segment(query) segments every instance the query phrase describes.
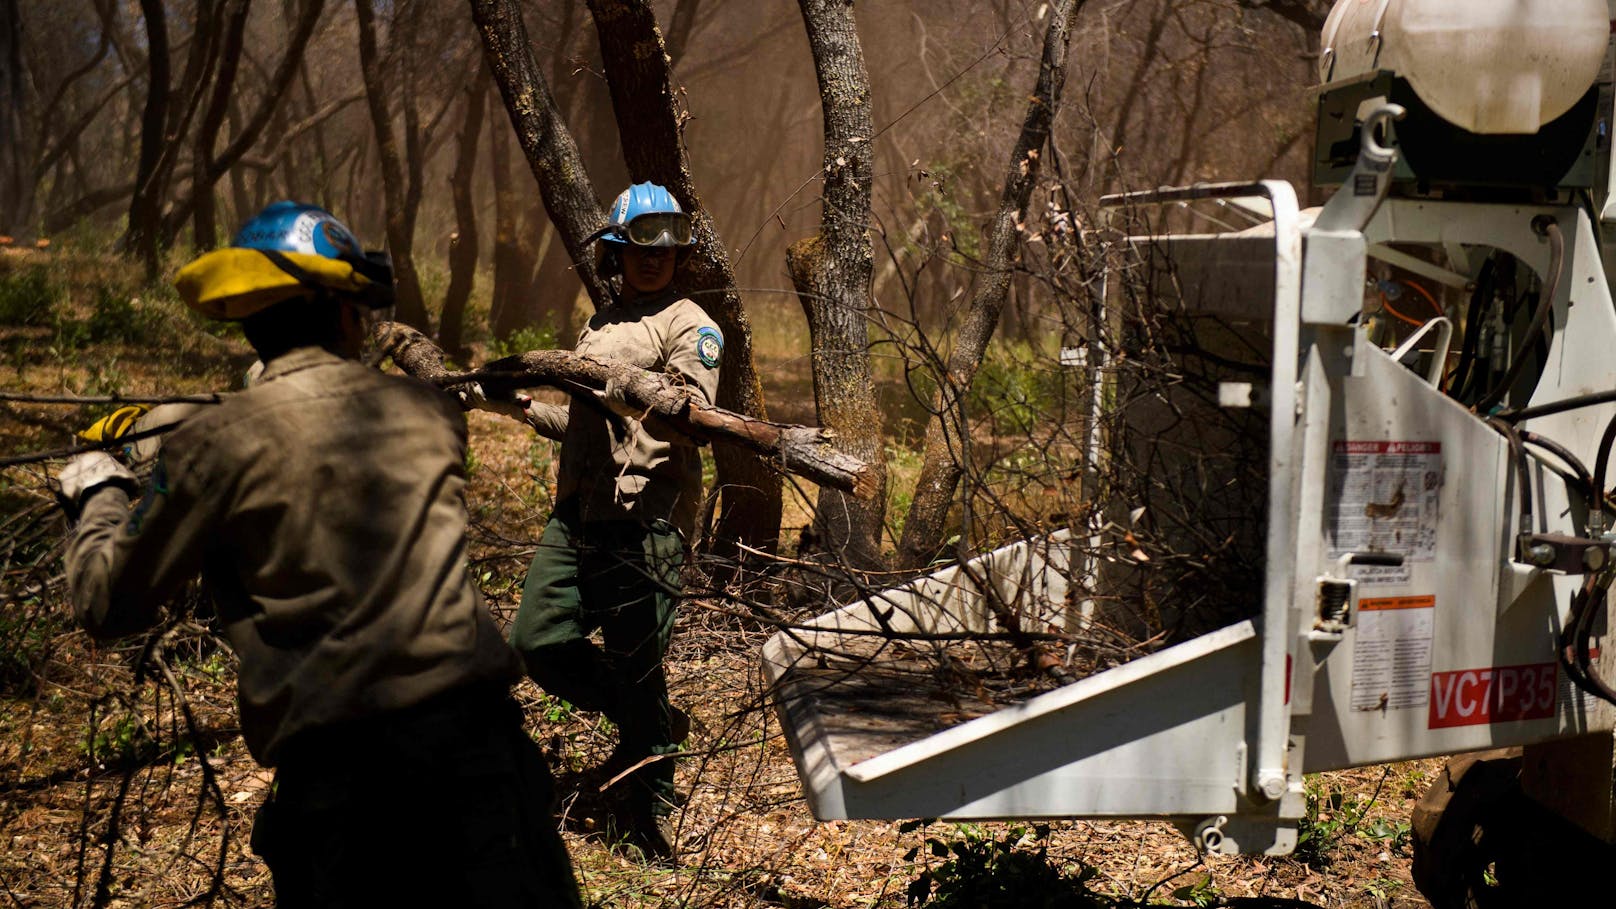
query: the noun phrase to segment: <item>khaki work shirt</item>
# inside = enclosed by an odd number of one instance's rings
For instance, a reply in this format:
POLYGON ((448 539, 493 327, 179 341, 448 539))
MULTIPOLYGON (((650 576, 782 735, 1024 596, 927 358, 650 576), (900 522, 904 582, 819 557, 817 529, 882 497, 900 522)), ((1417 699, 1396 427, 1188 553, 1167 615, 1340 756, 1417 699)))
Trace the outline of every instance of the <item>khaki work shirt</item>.
MULTIPOLYGON (((575 395, 569 407, 536 403, 529 411, 535 426, 545 436, 562 439, 556 500, 577 499, 581 522, 667 520, 687 536, 693 531, 701 504, 701 462, 698 444, 653 418, 642 420, 617 417, 600 400, 575 395)), ((668 293, 637 301, 616 303, 595 314, 581 332, 574 349, 577 354, 619 360, 653 372, 674 374, 684 380, 695 400, 710 405, 716 397, 724 339, 711 318, 693 301, 668 293)))
POLYGON ((213 591, 223 631, 239 657, 238 691, 243 737, 258 762, 273 767, 287 741, 303 732, 406 707, 465 684, 514 682, 521 667, 481 602, 466 570, 465 423, 449 398, 417 381, 388 376, 317 348, 302 348, 273 359, 256 385, 194 415, 166 436, 151 482, 133 512, 122 490, 105 489, 90 496, 67 551, 68 578, 78 618, 94 636, 105 637, 136 631, 155 622, 159 606, 199 570, 213 591))

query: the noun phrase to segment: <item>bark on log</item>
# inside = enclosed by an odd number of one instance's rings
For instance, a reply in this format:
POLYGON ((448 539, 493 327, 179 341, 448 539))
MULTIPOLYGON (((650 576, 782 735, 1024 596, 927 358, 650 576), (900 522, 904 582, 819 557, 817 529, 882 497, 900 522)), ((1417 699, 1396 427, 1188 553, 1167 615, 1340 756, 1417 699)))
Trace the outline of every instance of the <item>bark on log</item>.
POLYGON ((618 361, 599 359, 560 350, 538 350, 498 360, 467 372, 450 372, 444 365, 444 352, 422 333, 401 323, 385 322, 372 330, 371 343, 378 352, 389 357, 406 373, 447 390, 477 382, 489 396, 544 385, 570 391, 604 389, 610 378, 621 384, 623 401, 692 438, 749 451, 774 468, 862 497, 874 496, 879 488, 879 471, 864 462, 833 448, 830 434, 820 428, 765 421, 692 400, 689 390, 671 378, 618 361))

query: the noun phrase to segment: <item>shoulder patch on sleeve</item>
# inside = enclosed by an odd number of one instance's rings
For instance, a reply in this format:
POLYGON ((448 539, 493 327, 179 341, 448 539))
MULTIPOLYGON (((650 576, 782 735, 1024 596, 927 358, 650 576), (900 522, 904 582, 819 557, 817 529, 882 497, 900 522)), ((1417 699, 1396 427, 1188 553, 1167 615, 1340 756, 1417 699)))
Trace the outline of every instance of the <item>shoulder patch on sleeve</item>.
POLYGON ((696 352, 703 365, 709 368, 717 368, 721 360, 723 348, 723 341, 721 333, 715 328, 708 326, 704 326, 698 329, 696 339, 696 352))
POLYGON ((170 482, 165 459, 159 454, 145 492, 131 514, 125 526, 127 535, 134 536, 140 533, 147 513, 159 497, 168 495, 170 491, 170 482))

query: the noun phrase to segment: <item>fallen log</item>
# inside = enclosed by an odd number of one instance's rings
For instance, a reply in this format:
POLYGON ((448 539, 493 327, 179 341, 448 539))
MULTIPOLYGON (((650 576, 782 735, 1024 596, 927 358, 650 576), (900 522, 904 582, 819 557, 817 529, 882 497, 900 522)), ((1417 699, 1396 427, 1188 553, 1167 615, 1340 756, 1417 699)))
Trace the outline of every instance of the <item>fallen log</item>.
MULTIPOLYGON (((571 392, 600 392, 611 382, 625 403, 648 416, 655 416, 677 431, 703 442, 739 446, 765 456, 775 468, 865 499, 875 496, 878 486, 873 467, 832 447, 833 433, 818 427, 776 423, 747 416, 697 401, 675 376, 650 372, 619 361, 595 358, 562 350, 537 350, 497 360, 470 371, 452 372, 444 364, 444 352, 421 332, 400 323, 382 322, 372 330, 370 341, 380 356, 388 356, 406 373, 452 392, 479 385, 484 396, 496 402, 519 389, 547 386, 571 392)), ((496 403, 489 409, 522 420, 520 407, 496 403)))

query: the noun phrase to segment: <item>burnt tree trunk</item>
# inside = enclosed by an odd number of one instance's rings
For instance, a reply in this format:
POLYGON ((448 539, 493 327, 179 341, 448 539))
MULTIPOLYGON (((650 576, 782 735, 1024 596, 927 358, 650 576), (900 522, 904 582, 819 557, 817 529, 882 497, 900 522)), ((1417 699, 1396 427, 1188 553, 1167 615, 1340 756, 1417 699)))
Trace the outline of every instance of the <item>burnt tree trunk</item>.
MULTIPOLYGON (((816 69, 822 106, 824 147, 822 211, 818 235, 792 244, 787 253, 788 267, 809 326, 814 394, 820 425, 832 431, 837 448, 874 465, 882 465, 882 418, 875 391, 868 346, 868 315, 874 251, 869 231, 873 169, 873 126, 869 79, 855 23, 852 0, 800 0, 801 11, 816 69)), ((884 495, 859 500, 835 489, 821 488, 813 521, 816 549, 845 567, 868 571, 882 566, 880 540, 884 510, 884 495)), ((880 478, 884 493, 884 469, 880 478)))
MULTIPOLYGON (((1010 289, 1014 256, 1021 236, 1020 224, 1039 174, 1040 154, 1048 139, 1065 78, 1067 50, 1072 26, 1083 0, 1063 0, 1050 6, 1038 81, 1009 161, 1000 207, 993 222, 983 268, 964 323, 956 337, 931 408, 935 416, 927 428, 922 467, 897 553, 900 569, 927 566, 943 546, 952 502, 969 461, 969 428, 964 411, 965 400, 994 331, 1010 289)), ((961 534, 961 547, 969 546, 968 534, 961 534)))
POLYGON ((566 128, 535 59, 518 6, 513 0, 469 0, 488 64, 497 83, 520 144, 537 181, 545 209, 576 266, 577 274, 598 308, 609 300, 607 285, 596 272, 594 258, 584 241, 606 221, 574 140, 566 128))
POLYGON ((382 63, 377 46, 375 16, 372 0, 355 0, 358 27, 361 70, 382 173, 385 208, 385 231, 393 266, 397 318, 404 322, 427 331, 429 323, 413 258, 413 235, 408 183, 387 103, 390 87, 382 70, 382 63))
POLYGON ((529 266, 527 292, 527 312, 531 324, 551 330, 557 340, 557 346, 571 347, 588 315, 578 313, 576 283, 569 273, 574 269, 564 244, 558 241, 553 227, 546 222, 541 208, 530 209, 525 222, 529 226, 523 237, 529 244, 526 262, 529 266))
POLYGON ((485 77, 480 75, 467 90, 466 106, 456 159, 450 182, 456 218, 456 230, 450 241, 449 260, 450 276, 442 308, 439 339, 441 346, 458 358, 464 358, 463 339, 464 310, 473 288, 479 252, 479 242, 473 184, 480 135, 484 118, 485 103, 489 88, 485 77))
POLYGON ((170 60, 164 0, 141 0, 140 4, 147 32, 147 96, 141 120, 140 148, 133 194, 128 213, 128 245, 144 262, 148 279, 155 279, 161 269, 159 252, 161 189, 158 178, 158 167, 164 148, 170 86, 170 60))
MULTIPOLYGON (((682 138, 682 125, 686 116, 675 100, 664 42, 649 0, 589 0, 588 5, 596 25, 625 159, 632 181, 653 181, 669 189, 692 218, 694 231, 693 249, 675 285, 711 315, 723 332, 726 346, 718 396, 719 406, 755 417, 766 417, 761 384, 753 361, 751 329, 738 292, 726 250, 694 187, 682 138)), ((721 505, 712 548, 721 555, 735 555, 735 541, 766 551, 777 548, 782 509, 782 492, 779 478, 753 453, 729 449, 714 449, 721 505)))

